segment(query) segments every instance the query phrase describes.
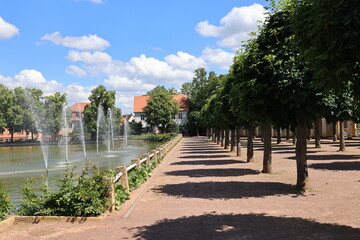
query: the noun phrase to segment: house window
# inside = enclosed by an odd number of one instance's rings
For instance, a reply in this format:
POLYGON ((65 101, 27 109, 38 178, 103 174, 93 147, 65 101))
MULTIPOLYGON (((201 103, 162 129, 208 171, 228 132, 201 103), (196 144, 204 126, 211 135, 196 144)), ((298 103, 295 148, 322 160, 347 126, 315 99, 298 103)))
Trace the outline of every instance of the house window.
POLYGON ((145 120, 145 115, 140 115, 141 119, 141 120, 145 120))
POLYGON ((173 115, 172 118, 172 120, 176 120, 176 115, 173 115))
POLYGON ((178 119, 183 119, 183 116, 181 112, 179 112, 178 115, 178 119))

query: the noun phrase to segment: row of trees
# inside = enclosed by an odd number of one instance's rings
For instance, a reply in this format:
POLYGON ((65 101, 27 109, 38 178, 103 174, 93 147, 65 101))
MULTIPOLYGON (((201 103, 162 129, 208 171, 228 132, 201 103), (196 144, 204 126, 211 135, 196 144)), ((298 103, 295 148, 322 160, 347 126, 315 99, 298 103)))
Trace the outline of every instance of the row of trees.
MULTIPOLYGON (((215 129, 214 133, 219 134, 223 130, 236 129, 243 127, 248 130, 250 149, 254 127, 261 126, 264 143, 263 172, 268 173, 272 171, 271 164, 271 127, 286 129, 290 128, 297 137, 296 148, 297 172, 297 188, 305 191, 308 187, 308 174, 306 156, 308 129, 323 116, 330 122, 349 120, 358 121, 359 113, 359 63, 360 55, 359 46, 356 42, 359 35, 359 29, 360 19, 356 16, 359 10, 359 4, 349 0, 339 1, 304 0, 292 0, 288 1, 271 1, 272 7, 265 22, 236 56, 228 74, 218 76, 212 72, 207 75, 205 69, 196 69, 193 82, 182 85, 181 92, 189 95, 189 124, 194 134, 203 132, 209 127, 215 129)), ((252 159, 251 149, 248 153, 248 161, 252 159)), ((340 133, 343 141, 342 129, 340 133)), ((340 150, 344 150, 343 143, 340 150)))
POLYGON ((27 135, 31 134, 33 140, 33 135, 37 133, 39 127, 36 125, 36 121, 42 123, 42 131, 55 136, 57 135, 61 127, 60 123, 63 104, 66 104, 66 94, 62 94, 58 92, 52 95, 44 96, 42 91, 39 89, 31 89, 27 88, 25 89, 18 87, 13 90, 8 89, 6 86, 0 84, 0 132, 3 133, 6 127, 11 135, 10 141, 13 142, 14 133, 19 132, 26 132, 27 135))
MULTIPOLYGON (((40 130, 43 134, 51 136, 53 141, 57 141, 57 136, 61 129, 62 114, 63 108, 67 103, 66 95, 59 92, 44 97, 42 90, 33 88, 33 89, 17 87, 12 91, 5 86, 0 84, 0 132, 2 133, 7 129, 11 136, 10 142, 13 142, 14 133, 19 132, 26 132, 26 135, 31 134, 31 138, 34 139, 34 135, 40 130)), ((120 132, 121 114, 121 109, 115 107, 116 94, 115 91, 107 91, 105 87, 101 85, 94 89, 88 99, 92 102, 84 108, 84 117, 86 129, 92 140, 96 139, 96 130, 97 112, 99 104, 103 106, 106 116, 111 108, 114 116, 115 124, 117 127, 116 131, 120 132)), ((71 110, 68 108, 67 121, 70 123, 71 110)))

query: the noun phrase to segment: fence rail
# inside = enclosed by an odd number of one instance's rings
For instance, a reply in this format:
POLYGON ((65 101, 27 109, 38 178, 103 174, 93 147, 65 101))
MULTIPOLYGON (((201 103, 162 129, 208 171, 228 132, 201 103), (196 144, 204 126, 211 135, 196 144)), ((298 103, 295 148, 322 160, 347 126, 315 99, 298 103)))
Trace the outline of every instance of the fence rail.
POLYGON ((150 165, 152 161, 153 162, 158 163, 160 158, 165 156, 167 152, 169 152, 181 139, 183 135, 178 135, 171 140, 155 150, 151 150, 151 154, 144 154, 144 157, 142 159, 138 158, 131 161, 133 163, 128 166, 120 166, 116 167, 117 175, 113 178, 107 178, 106 181, 109 185, 109 200, 111 204, 110 211, 115 211, 115 189, 114 184, 118 182, 126 189, 129 190, 128 173, 133 169, 137 168, 141 168, 141 166, 144 162, 146 165, 150 165))

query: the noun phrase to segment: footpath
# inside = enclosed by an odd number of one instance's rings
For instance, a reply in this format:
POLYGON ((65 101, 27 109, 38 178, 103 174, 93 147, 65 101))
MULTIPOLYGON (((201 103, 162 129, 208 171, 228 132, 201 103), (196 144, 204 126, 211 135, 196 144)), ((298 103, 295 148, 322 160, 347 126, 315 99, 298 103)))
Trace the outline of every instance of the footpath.
POLYGON ((148 239, 152 240, 173 239, 325 239, 360 239, 360 158, 359 143, 353 143, 345 153, 336 153, 337 145, 329 140, 324 141, 321 149, 315 149, 309 144, 308 159, 311 191, 301 194, 293 189, 296 179, 296 165, 294 149, 290 142, 284 142, 279 145, 273 144, 273 174, 261 174, 262 164, 262 142, 255 140, 255 163, 246 163, 246 149, 242 148, 242 156, 236 157, 234 152, 230 152, 212 142, 205 137, 194 137, 183 139, 174 149, 170 151, 163 162, 155 169, 152 177, 138 189, 131 193, 131 199, 124 204, 121 210, 107 215, 103 220, 98 222, 19 224, 13 225, 0 233, 0 239, 111 239, 148 239))

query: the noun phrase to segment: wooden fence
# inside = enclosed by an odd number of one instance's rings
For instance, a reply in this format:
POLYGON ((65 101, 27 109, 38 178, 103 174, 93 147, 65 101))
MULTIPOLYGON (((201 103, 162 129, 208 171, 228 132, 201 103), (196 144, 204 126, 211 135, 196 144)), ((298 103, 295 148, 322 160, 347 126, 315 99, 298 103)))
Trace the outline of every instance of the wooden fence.
POLYGON ((131 161, 132 164, 128 166, 120 166, 116 167, 117 175, 113 178, 107 178, 105 179, 109 187, 109 200, 111 204, 110 211, 115 211, 115 186, 114 188, 115 183, 119 182, 125 189, 129 190, 128 172, 136 168, 141 168, 142 164, 150 165, 152 162, 159 163, 160 158, 165 156, 167 152, 168 152, 181 140, 182 136, 179 134, 174 138, 161 146, 155 150, 151 150, 151 154, 144 154, 144 157, 142 159, 138 158, 131 161))

